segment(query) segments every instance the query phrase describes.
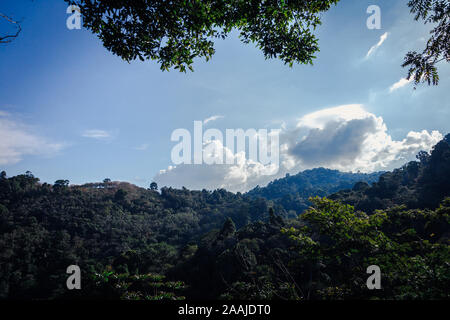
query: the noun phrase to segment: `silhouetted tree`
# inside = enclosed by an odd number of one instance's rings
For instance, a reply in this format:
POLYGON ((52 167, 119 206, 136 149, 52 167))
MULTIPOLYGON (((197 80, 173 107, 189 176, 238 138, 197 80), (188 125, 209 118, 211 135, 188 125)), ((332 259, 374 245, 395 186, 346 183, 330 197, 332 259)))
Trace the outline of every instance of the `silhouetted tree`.
POLYGON ((150 189, 153 190, 158 190, 158 186, 156 182, 152 182, 150 185, 150 189))
POLYGON ((55 181, 54 185, 52 186, 56 189, 59 189, 67 187, 69 184, 69 180, 60 179, 60 180, 55 181))
POLYGON ((426 164, 428 161, 430 157, 429 153, 425 151, 420 151, 416 156, 416 157, 422 164, 426 164))

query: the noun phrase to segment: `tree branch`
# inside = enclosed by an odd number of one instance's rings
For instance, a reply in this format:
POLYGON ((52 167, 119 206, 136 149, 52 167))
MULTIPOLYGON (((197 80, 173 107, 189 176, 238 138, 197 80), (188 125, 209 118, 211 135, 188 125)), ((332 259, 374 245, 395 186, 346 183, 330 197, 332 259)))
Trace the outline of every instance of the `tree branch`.
POLYGON ((15 25, 17 29, 17 32, 14 34, 9 34, 2 36, 0 36, 0 43, 8 43, 12 42, 15 38, 17 38, 21 31, 22 30, 20 25, 19 22, 16 21, 11 18, 0 12, 0 18, 2 18, 9 22, 10 23, 15 25))

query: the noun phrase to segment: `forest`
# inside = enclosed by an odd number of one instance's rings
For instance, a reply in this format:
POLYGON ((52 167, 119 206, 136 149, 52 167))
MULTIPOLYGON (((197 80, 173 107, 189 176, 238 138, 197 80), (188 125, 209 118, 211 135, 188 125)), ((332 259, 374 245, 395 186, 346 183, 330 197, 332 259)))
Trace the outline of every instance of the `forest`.
POLYGON ((409 86, 447 86, 450 57, 450 0, 407 0, 402 9, 391 1, 376 4, 354 1, 352 7, 340 0, 190 1, 58 0, 61 4, 42 2, 19 6, 14 0, 0 7, 0 66, 2 73, 0 124, 0 165, 16 173, 13 177, 0 167, 0 301, 21 300, 69 301, 130 300, 160 301, 197 300, 304 301, 315 300, 449 300, 450 294, 450 133, 436 144, 448 127, 448 98, 445 91, 404 91, 409 86), (243 193, 224 190, 194 190, 161 186, 149 180, 148 189, 106 177, 103 181, 74 185, 66 178, 44 182, 27 169, 54 174, 53 164, 81 163, 66 174, 77 178, 97 176, 103 166, 118 177, 129 167, 144 163, 136 172, 157 168, 171 130, 195 119, 203 124, 223 119, 221 126, 278 125, 285 130, 296 118, 295 142, 284 144, 286 154, 296 160, 296 165, 285 168, 313 168, 282 177, 243 193), (385 168, 434 143, 434 147, 396 170, 367 173, 343 172, 322 167, 345 168, 385 168), (81 271, 81 286, 70 287, 68 269, 81 271), (379 286, 369 286, 370 269, 380 270, 379 286), (367 160, 356 166, 357 156, 374 153, 367 160), (348 100, 370 104, 335 105, 348 100), (398 145, 391 159, 382 157, 398 145), (409 132, 406 139, 397 140, 398 134, 409 132), (315 153, 310 162, 302 156, 315 153), (258 59, 272 60, 263 66, 258 59), (425 137, 417 143, 414 134, 425 137), (362 148, 375 143, 377 148, 362 148))
POLYGON ((110 299, 143 300, 202 299, 287 300, 374 299, 448 299, 450 280, 450 181, 450 134, 429 152, 419 152, 417 159, 391 172, 367 174, 354 174, 319 168, 276 180, 265 187, 258 187, 246 193, 232 193, 222 189, 212 191, 160 188, 153 182, 147 190, 124 182, 115 182, 105 178, 104 182, 70 186, 68 180, 61 179, 52 184, 42 183, 30 172, 9 178, 4 170, 0 175, 0 299, 110 299), (82 275, 82 290, 68 290, 66 286, 68 265, 79 265, 82 275), (382 290, 368 290, 366 268, 371 265, 379 265, 382 275, 382 290))

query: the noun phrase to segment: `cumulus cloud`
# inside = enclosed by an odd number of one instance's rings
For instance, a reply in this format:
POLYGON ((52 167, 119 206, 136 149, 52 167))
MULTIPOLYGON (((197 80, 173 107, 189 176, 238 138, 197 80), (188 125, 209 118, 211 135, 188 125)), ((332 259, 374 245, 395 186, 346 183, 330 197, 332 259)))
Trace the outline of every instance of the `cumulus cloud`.
POLYGON ((344 165, 350 165, 355 158, 362 152, 363 144, 366 136, 375 133, 377 129, 376 122, 369 118, 363 119, 354 119, 347 121, 330 121, 322 128, 315 128, 311 129, 308 135, 298 143, 292 145, 290 149, 290 153, 300 159, 304 165, 312 166, 323 165, 329 166, 338 163, 344 165))
POLYGON ((35 134, 29 127, 13 119, 8 113, 0 111, 0 165, 9 165, 17 163, 22 160, 24 156, 33 155, 50 156, 61 150, 65 145, 61 143, 50 142, 45 138, 35 134))
POLYGON ((382 35, 381 36, 379 42, 370 48, 366 55, 366 59, 367 59, 382 45, 387 38, 389 34, 390 33, 386 32, 382 35))
POLYGON ((296 166, 306 168, 321 166, 347 171, 358 171, 366 172, 391 169, 409 160, 414 159, 415 154, 421 150, 429 151, 432 146, 442 139, 442 134, 435 130, 430 133, 426 131, 416 132, 412 131, 408 133, 406 138, 400 141, 394 141, 388 133, 383 119, 365 110, 362 105, 347 105, 323 110, 307 115, 299 120, 298 128, 307 125, 311 126, 309 132, 298 141, 290 139, 286 142, 289 155, 295 159, 296 166))
POLYGON ((161 186, 185 187, 193 189, 208 189, 223 188, 233 191, 246 191, 258 185, 263 185, 288 173, 294 174, 300 171, 320 166, 345 171, 354 171, 369 172, 381 170, 390 170, 400 166, 406 162, 414 159, 416 154, 422 150, 429 151, 443 136, 437 131, 429 132, 425 130, 419 132, 411 131, 401 140, 394 140, 389 134, 383 119, 365 110, 363 105, 353 104, 324 109, 305 115, 298 120, 294 127, 282 129, 280 136, 280 166, 276 169, 271 165, 264 165, 258 162, 246 158, 244 153, 234 153, 217 140, 204 142, 204 150, 211 144, 229 156, 234 157, 234 165, 211 164, 183 165, 173 166, 161 171, 156 175, 155 180, 161 186))
POLYGON ((395 83, 389 88, 389 92, 392 92, 402 87, 403 87, 412 81, 412 78, 409 79, 403 78, 401 79, 395 83))
POLYGON ((91 129, 89 130, 85 130, 82 134, 83 137, 95 139, 100 140, 106 140, 112 138, 112 134, 110 132, 103 130, 95 129, 91 129))
POLYGON ((236 192, 250 189, 258 184, 267 183, 273 178, 273 174, 278 171, 278 167, 274 164, 263 165, 262 163, 247 158, 244 152, 233 153, 230 149, 223 145, 221 141, 217 140, 207 141, 203 143, 203 159, 212 164, 183 164, 175 166, 170 166, 166 169, 162 170, 155 176, 154 180, 161 186, 170 186, 178 188, 185 187, 196 190, 224 188, 230 191, 236 192), (231 159, 230 164, 219 164, 223 158, 231 159), (218 156, 223 154, 223 157, 218 156))
POLYGON ((207 118, 203 120, 203 123, 204 125, 208 123, 209 122, 214 121, 225 117, 221 116, 222 115, 214 115, 212 116, 207 118))
POLYGON ((363 119, 367 117, 367 113, 361 104, 353 104, 349 105, 344 105, 331 108, 324 109, 314 112, 308 114, 299 119, 297 124, 297 128, 304 128, 302 127, 323 129, 325 125, 331 122, 344 122, 352 120, 363 119))

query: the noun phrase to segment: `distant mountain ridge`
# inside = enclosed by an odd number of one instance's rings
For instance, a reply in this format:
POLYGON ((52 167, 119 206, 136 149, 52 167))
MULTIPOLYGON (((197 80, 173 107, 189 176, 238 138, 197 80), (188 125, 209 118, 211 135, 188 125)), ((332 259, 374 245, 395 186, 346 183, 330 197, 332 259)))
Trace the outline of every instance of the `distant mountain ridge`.
POLYGON ((264 198, 275 202, 281 205, 288 211, 294 211, 298 214, 307 209, 310 204, 308 198, 316 196, 324 197, 344 189, 351 189, 356 183, 361 182, 368 184, 378 181, 379 177, 385 172, 363 173, 352 173, 323 168, 316 168, 314 169, 306 170, 294 175, 287 174, 284 178, 277 179, 271 182, 265 187, 256 187, 244 194, 252 198, 264 198))

